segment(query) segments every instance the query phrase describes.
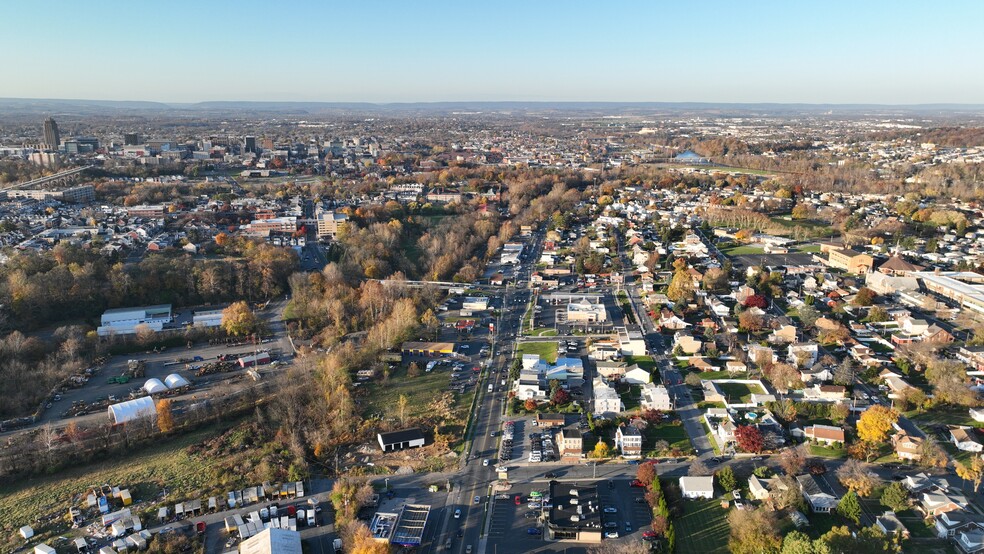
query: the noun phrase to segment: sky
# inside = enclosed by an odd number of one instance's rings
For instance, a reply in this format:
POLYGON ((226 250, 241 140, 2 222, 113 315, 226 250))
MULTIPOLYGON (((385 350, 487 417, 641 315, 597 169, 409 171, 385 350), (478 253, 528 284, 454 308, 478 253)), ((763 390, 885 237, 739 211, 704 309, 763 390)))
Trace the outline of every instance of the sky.
POLYGON ((5 2, 0 19, 1 97, 192 102, 222 100, 363 102, 530 101, 860 103, 895 104, 957 103, 984 104, 984 31, 984 2, 972 0, 931 2, 866 0, 780 1, 581 1, 577 0, 335 1, 170 0, 166 2, 49 0, 5 2))

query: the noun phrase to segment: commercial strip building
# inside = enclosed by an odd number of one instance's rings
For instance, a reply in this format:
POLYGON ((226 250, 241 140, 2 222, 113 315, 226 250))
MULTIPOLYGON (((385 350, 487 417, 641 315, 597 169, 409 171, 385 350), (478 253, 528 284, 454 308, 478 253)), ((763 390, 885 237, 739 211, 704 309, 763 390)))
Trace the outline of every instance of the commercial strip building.
POLYGON ((596 544, 601 543, 602 537, 601 508, 596 487, 580 487, 567 483, 550 481, 550 497, 553 505, 549 510, 545 536, 546 540, 596 544))

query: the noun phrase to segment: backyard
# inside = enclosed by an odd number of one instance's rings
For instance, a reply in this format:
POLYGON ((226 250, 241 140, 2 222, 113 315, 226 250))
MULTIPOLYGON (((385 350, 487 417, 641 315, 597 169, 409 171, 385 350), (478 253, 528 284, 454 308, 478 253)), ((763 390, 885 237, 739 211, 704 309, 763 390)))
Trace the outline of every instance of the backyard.
POLYGON ((766 394, 762 387, 756 384, 734 383, 714 383, 730 405, 739 403, 743 404, 751 402, 751 396, 754 394, 766 394))
POLYGON ((728 541, 730 532, 726 517, 726 510, 722 509, 719 500, 691 500, 683 501, 684 514, 674 520, 677 539, 677 551, 708 554, 718 553, 723 554, 728 554, 728 541))

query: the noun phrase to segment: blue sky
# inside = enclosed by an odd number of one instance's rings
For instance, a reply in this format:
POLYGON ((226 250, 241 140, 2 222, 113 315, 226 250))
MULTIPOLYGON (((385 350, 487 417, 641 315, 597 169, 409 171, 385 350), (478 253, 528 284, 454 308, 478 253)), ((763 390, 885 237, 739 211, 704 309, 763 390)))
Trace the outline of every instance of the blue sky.
POLYGON ((984 31, 984 2, 836 1, 681 1, 597 2, 529 0, 521 1, 292 1, 288 2, 180 0, 162 1, 54 1, 5 2, 0 19, 0 51, 4 52, 0 97, 69 98, 187 102, 220 100, 364 101, 371 102, 446 101, 648 101, 865 103, 984 103, 984 31))

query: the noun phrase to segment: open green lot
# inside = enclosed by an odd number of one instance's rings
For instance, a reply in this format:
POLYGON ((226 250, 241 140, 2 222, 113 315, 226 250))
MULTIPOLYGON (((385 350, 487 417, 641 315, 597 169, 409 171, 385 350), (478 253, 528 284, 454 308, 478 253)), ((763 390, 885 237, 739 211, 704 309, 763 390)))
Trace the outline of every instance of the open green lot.
POLYGON ((722 509, 719 500, 689 500, 683 501, 684 515, 674 520, 676 531, 678 552, 710 554, 718 553, 723 554, 728 554, 728 540, 730 531, 726 518, 726 510, 722 509))
POLYGON ((715 383, 715 385, 721 392, 729 403, 747 403, 751 401, 752 394, 765 394, 765 391, 760 386, 753 384, 752 385, 741 383, 715 383))
POLYGON ((984 427, 984 422, 980 422, 976 421, 970 416, 967 408, 946 405, 944 406, 934 406, 932 410, 924 411, 920 413, 913 411, 905 413, 906 417, 915 422, 922 427, 929 427, 941 425, 962 425, 980 428, 984 427))
POLYGON ((722 249, 721 252, 728 256, 749 255, 753 255, 764 254, 764 248, 744 245, 742 246, 736 246, 729 248, 722 249))
POLYGON ((647 428, 644 433, 644 447, 651 449, 656 441, 666 441, 669 445, 671 449, 678 449, 687 452, 691 450, 689 439, 683 425, 664 424, 658 426, 652 425, 647 428))
POLYGON ((555 363, 557 358, 558 351, 556 342, 552 341, 543 341, 541 342, 525 342, 520 344, 517 349, 519 355, 530 354, 536 354, 549 363, 555 363))
MULTIPOLYGON (((450 371, 445 365, 428 373, 421 368, 419 375, 412 377, 407 376, 407 366, 401 365, 392 369, 388 377, 367 385, 369 394, 362 398, 364 415, 380 415, 387 419, 397 419, 399 415, 398 403, 400 395, 406 395, 407 403, 405 417, 409 419, 429 416, 432 409, 432 402, 440 398, 447 390, 450 380, 450 371)), ((462 436, 473 396, 478 387, 473 387, 460 396, 453 392, 455 399, 452 409, 454 424, 440 431, 456 437, 462 436)))

